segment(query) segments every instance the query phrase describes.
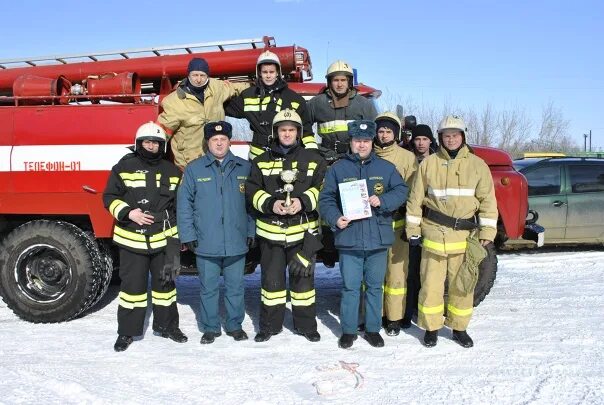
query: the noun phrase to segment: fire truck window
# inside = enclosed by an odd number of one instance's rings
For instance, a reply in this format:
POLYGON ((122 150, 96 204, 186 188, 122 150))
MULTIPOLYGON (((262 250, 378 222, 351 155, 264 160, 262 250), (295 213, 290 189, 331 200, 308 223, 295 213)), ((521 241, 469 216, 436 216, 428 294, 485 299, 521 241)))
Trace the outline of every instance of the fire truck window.
POLYGON ((561 168, 558 166, 544 166, 525 173, 529 186, 529 196, 548 195, 560 194, 561 176, 561 168))
POLYGON ((579 193, 602 192, 604 191, 604 164, 598 165, 571 165, 569 169, 571 185, 573 193, 579 193))

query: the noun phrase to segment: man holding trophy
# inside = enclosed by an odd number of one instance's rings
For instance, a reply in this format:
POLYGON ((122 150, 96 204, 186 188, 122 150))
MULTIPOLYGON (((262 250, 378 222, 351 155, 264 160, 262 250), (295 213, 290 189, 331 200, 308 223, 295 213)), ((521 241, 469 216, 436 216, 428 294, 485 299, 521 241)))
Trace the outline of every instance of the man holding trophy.
POLYGON ((294 110, 286 109, 276 114, 272 124, 273 139, 269 149, 253 161, 251 174, 246 183, 246 196, 256 214, 256 230, 261 252, 261 298, 260 329, 255 338, 255 342, 264 342, 282 331, 287 293, 285 269, 289 266, 290 293, 295 331, 313 343, 319 341, 320 336, 317 330, 314 282, 315 253, 322 247, 318 233, 319 223, 317 208, 319 191, 326 169, 326 163, 317 153, 303 148, 301 141, 303 124, 300 117, 294 110))

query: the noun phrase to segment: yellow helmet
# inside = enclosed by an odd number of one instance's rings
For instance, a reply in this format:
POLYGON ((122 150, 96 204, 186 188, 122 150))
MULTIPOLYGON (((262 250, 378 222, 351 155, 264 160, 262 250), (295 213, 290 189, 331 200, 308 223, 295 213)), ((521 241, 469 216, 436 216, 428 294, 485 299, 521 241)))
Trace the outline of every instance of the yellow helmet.
POLYGON ((303 125, 302 120, 298 113, 294 110, 290 109, 284 109, 276 114, 273 120, 273 127, 272 131, 273 137, 277 138, 277 129, 281 123, 293 123, 297 127, 298 133, 298 137, 301 137, 303 125))
POLYGON ((167 137, 165 132, 163 128, 157 124, 151 121, 141 125, 137 130, 135 137, 135 150, 137 149, 139 142, 146 140, 152 140, 160 142, 160 147, 164 146, 163 147, 163 152, 165 153, 167 149, 167 137))
POLYGON ((262 64, 273 64, 277 66, 278 76, 281 77, 282 75, 281 68, 281 64, 278 56, 274 53, 267 50, 267 51, 262 52, 259 56, 257 60, 256 67, 256 71, 257 77, 260 77, 260 68, 262 64))

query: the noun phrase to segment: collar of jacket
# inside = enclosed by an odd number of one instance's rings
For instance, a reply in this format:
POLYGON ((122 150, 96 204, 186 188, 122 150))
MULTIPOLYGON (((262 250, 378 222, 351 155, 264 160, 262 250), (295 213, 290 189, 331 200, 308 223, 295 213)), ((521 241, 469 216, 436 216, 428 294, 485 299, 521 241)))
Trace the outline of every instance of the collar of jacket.
MULTIPOLYGON (((179 99, 183 99, 187 98, 187 94, 190 98, 192 98, 196 100, 198 99, 193 95, 189 93, 184 89, 186 82, 186 80, 182 80, 179 84, 176 90, 177 95, 179 99)), ((206 99, 208 94, 212 94, 214 92, 212 91, 216 79, 210 78, 208 78, 208 82, 207 86, 205 90, 205 94, 204 99, 206 99)))
POLYGON ((264 89, 264 95, 269 94, 282 92, 284 89, 288 87, 287 82, 286 82, 282 79, 281 78, 271 93, 268 93, 265 89, 263 84, 259 82, 257 83, 255 87, 254 94, 258 95, 262 95, 264 89))
MULTIPOLYGON (((211 166, 217 159, 208 151, 204 157, 202 158, 206 161, 204 161, 204 165, 207 167, 211 166)), ((227 163, 233 160, 234 162, 234 154, 229 150, 225 156, 221 164, 221 165, 226 167, 227 163)))
POLYGON ((361 159, 359 154, 350 152, 345 155, 345 158, 351 161, 356 164, 365 164, 369 163, 375 159, 377 157, 374 151, 372 150, 367 158, 363 160, 361 159))
MULTIPOLYGON (((352 100, 358 93, 356 89, 355 88, 348 90, 348 98, 352 100)), ((328 87, 326 87, 324 91, 328 98, 334 98, 332 94, 331 89, 328 87)))
MULTIPOLYGON (((455 159, 465 158, 466 157, 471 153, 472 153, 470 148, 467 144, 463 144, 465 145, 462 145, 455 159)), ((445 147, 441 145, 437 153, 443 158, 446 160, 452 160, 450 156, 445 147)))
POLYGON ((274 156, 281 157, 291 156, 297 152, 300 147, 300 141, 299 139, 297 140, 295 145, 293 145, 287 154, 283 154, 280 149, 279 146, 279 142, 277 138, 271 145, 271 154, 274 158, 274 156))
POLYGON ((377 156, 387 156, 393 154, 398 146, 395 142, 391 144, 383 147, 378 145, 375 142, 374 145, 373 150, 377 156))

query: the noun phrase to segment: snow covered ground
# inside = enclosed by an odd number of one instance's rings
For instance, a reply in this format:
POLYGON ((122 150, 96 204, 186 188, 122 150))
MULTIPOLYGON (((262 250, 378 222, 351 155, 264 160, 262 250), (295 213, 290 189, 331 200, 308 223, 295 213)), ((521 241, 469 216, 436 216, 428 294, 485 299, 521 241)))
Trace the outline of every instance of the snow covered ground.
MULTIPOLYGON (((201 345, 197 322, 199 286, 196 276, 181 276, 178 283, 181 328, 190 338, 187 344, 179 344, 154 336, 147 326, 145 336, 122 354, 112 351, 116 334, 117 286, 112 286, 107 297, 95 311, 80 319, 61 324, 35 325, 18 320, 2 301, 0 308, 0 403, 83 404, 110 403, 218 403, 237 404, 384 403, 513 404, 534 403, 549 404, 604 403, 604 251, 598 249, 575 252, 532 252, 508 253, 500 256, 497 282, 487 299, 476 309, 469 330, 475 341, 475 348, 465 350, 453 342, 448 331, 441 331, 438 347, 426 349, 418 341, 424 333, 415 327, 397 337, 385 337, 386 346, 378 350, 359 338, 350 351, 337 348, 339 288, 340 279, 337 271, 319 268, 317 281, 319 329, 323 340, 313 344, 292 333, 291 313, 286 318, 286 330, 265 343, 237 342, 223 334, 213 345, 201 345)), ((258 324, 259 271, 245 279, 247 314, 244 327, 252 339, 258 324)))

